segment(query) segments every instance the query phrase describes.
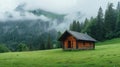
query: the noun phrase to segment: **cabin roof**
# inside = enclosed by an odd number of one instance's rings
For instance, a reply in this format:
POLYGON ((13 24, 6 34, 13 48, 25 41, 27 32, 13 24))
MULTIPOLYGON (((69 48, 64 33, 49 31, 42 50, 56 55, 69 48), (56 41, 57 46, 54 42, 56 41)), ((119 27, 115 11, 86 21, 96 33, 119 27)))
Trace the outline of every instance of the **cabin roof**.
POLYGON ((68 31, 68 30, 64 32, 59 39, 59 41, 61 41, 65 38, 64 37, 67 33, 71 35, 77 39, 78 40, 91 41, 95 42, 96 40, 87 34, 77 32, 73 31, 68 31))

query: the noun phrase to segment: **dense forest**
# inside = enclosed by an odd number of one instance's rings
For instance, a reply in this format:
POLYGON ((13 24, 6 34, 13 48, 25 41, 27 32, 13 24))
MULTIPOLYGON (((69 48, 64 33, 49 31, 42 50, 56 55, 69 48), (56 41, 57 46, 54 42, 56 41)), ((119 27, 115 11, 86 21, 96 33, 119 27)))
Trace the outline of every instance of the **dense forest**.
MULTIPOLYGON (((32 14, 36 16, 35 19, 24 19, 24 17, 21 21, 21 19, 10 20, 0 21, 0 52, 13 51, 20 51, 37 50, 41 50, 55 48, 61 47, 58 45, 59 43, 57 40, 57 39, 60 34, 60 32, 59 32, 53 27, 51 27, 55 24, 53 22, 55 19, 56 24, 60 24, 60 22, 62 22, 64 18, 64 15, 62 15, 50 12, 45 11, 40 9, 32 10, 28 10, 26 11, 23 9, 25 5, 23 4, 19 5, 18 5, 15 10, 16 11, 20 13, 20 16, 25 17, 25 14, 26 12, 32 14), (46 19, 41 19, 41 14, 42 16, 42 18, 49 17, 47 18, 51 19, 46 21, 46 19)), ((5 16, 6 16, 11 19, 14 15, 10 14, 12 13, 6 12, 5 16)))
POLYGON ((90 35, 94 38, 99 41, 102 41, 114 38, 120 37, 120 3, 119 1, 116 10, 114 7, 113 9, 113 4, 111 3, 109 3, 106 10, 105 9, 105 14, 103 14, 103 11, 101 7, 99 8, 98 13, 96 17, 92 17, 89 19, 86 18, 85 21, 80 23, 79 21, 75 20, 73 22, 70 26, 70 30, 76 31, 89 34, 90 35))
POLYGON ((54 42, 55 43, 56 43, 57 35, 58 37, 58 32, 54 29, 48 30, 50 24, 48 23, 50 22, 46 22, 41 20, 25 20, 21 21, 14 21, 4 22, 6 23, 2 22, 0 24, 0 43, 4 45, 5 46, 6 46, 12 51, 16 51, 20 50, 18 48, 22 49, 18 46, 21 45, 22 47, 24 46, 28 48, 30 49, 28 50, 33 50, 46 49, 50 47, 48 46, 54 42))
MULTIPOLYGON (((15 51, 21 51, 38 50, 43 50, 48 49, 59 48, 61 47, 60 42, 57 41, 57 40, 60 36, 62 32, 57 31, 59 30, 53 29, 49 29, 52 24, 50 21, 44 21, 40 19, 35 19, 37 20, 14 20, 4 21, 0 21, 0 52, 15 51)), ((113 8, 113 4, 111 3, 109 3, 106 10, 104 15, 102 8, 100 7, 98 11, 98 15, 96 17, 92 17, 89 19, 86 18, 84 22, 82 22, 75 20, 70 25, 69 30, 77 31, 79 32, 86 33, 93 37, 94 38, 99 41, 103 41, 114 38, 119 37, 120 37, 120 2, 118 2, 117 8, 113 8)), ((58 24, 63 20, 65 15, 60 15, 43 11, 39 9, 37 10, 29 11, 29 12, 34 14, 38 16, 41 14, 43 14, 53 19, 56 18, 58 18, 55 20, 59 21, 58 24)), ((20 7, 22 6, 18 6, 16 10, 22 13, 23 13, 24 10, 20 7)), ((22 14, 20 15, 24 16, 24 14, 22 14)), ((10 14, 9 17, 12 17, 10 14)))

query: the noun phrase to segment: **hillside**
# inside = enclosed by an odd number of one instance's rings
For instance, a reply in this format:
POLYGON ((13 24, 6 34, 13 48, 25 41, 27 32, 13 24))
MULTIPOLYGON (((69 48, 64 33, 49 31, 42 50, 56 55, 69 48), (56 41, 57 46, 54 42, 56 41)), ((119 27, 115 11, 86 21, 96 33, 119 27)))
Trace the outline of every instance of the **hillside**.
POLYGON ((120 51, 120 41, 119 43, 120 38, 116 38, 118 39, 109 40, 105 42, 97 43, 96 49, 94 50, 78 51, 64 51, 60 49, 47 50, 39 51, 23 52, 17 52, 1 53, 0 56, 0 67, 119 67, 120 65, 120 54, 119 49, 120 51))
POLYGON ((27 4, 22 4, 18 5, 15 9, 15 11, 20 12, 21 15, 22 13, 21 17, 22 16, 26 15, 24 13, 26 12, 31 13, 37 16, 39 16, 44 15, 44 16, 49 18, 53 20, 55 19, 61 21, 63 20, 65 15, 63 14, 59 14, 48 11, 40 9, 41 8, 37 9, 27 10, 25 9, 26 5, 27 4))
POLYGON ((17 49, 18 44, 21 43, 25 43, 29 49, 30 50, 42 50, 47 48, 43 45, 45 45, 47 41, 48 40, 43 38, 48 38, 48 34, 50 36, 51 42, 52 43, 56 44, 57 43, 56 39, 58 36, 58 32, 57 32, 59 28, 58 29, 59 25, 59 24, 64 23, 61 21, 64 21, 64 15, 58 14, 51 12, 40 9, 28 10, 25 9, 25 4, 21 4, 17 6, 13 12, 7 12, 4 14, 3 15, 7 19, 1 20, 0 21, 0 44, 3 44, 12 51, 16 51, 17 49))
POLYGON ((51 41, 52 39, 51 43, 54 39, 55 41, 57 36, 57 31, 54 29, 48 29, 51 28, 49 23, 48 21, 44 21, 37 19, 39 20, 21 20, 11 21, 7 21, 3 23, 2 21, 0 24, 0 42, 1 44, 5 44, 11 51, 16 51, 17 47, 19 43, 23 43, 27 44, 28 47, 30 47, 30 50, 35 50, 42 49, 43 44, 47 43, 45 42, 47 41, 42 39, 44 38, 48 38, 48 33, 51 37, 51 41), (54 35, 53 33, 54 31, 54 35))
POLYGON ((37 9, 35 10, 30 10, 29 12, 33 13, 33 14, 38 16, 43 15, 49 18, 54 19, 58 19, 56 20, 62 21, 63 20, 65 15, 63 14, 58 14, 46 11, 45 11, 41 9, 37 9))

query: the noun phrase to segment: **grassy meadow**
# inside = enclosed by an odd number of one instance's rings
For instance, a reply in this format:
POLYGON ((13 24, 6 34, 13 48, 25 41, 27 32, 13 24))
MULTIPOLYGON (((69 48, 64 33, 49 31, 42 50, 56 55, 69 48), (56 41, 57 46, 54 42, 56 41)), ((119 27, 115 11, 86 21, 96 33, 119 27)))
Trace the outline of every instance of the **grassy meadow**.
POLYGON ((44 50, 38 51, 21 52, 12 52, 4 53, 0 53, 0 67, 120 67, 120 38, 116 38, 118 39, 109 40, 104 42, 98 43, 96 45, 96 49, 94 50, 75 51, 64 51, 61 49, 44 50))

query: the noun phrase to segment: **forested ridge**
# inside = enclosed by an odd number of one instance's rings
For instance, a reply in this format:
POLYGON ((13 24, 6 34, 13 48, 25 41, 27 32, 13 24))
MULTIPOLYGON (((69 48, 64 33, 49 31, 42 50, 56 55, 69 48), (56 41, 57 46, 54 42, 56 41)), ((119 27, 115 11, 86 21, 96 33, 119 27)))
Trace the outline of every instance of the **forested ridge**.
POLYGON ((75 20, 73 22, 70 26, 70 30, 76 31, 89 34, 90 35, 94 38, 99 41, 104 41, 109 39, 116 38, 120 37, 120 2, 118 2, 117 8, 113 8, 113 4, 111 3, 109 3, 106 10, 105 9, 105 14, 103 14, 103 11, 101 7, 99 8, 98 13, 96 17, 92 17, 89 19, 86 18, 85 21, 80 23, 79 21, 75 20))
POLYGON ((54 30, 56 29, 48 30, 49 26, 49 22, 47 22, 40 20, 25 20, 23 21, 11 21, 3 23, 0 23, 1 27, 0 25, 1 28, 0 29, 1 34, 0 32, 0 43, 8 47, 9 47, 9 49, 13 51, 17 51, 19 43, 20 44, 22 44, 20 45, 24 44, 24 46, 29 47, 29 50, 33 50, 44 49, 46 48, 47 50, 47 42, 50 38, 50 43, 56 42, 55 41, 57 38, 57 34, 58 34, 56 30, 54 30), (43 45, 46 44, 46 46, 43 45))
MULTIPOLYGON (((54 25, 53 21, 55 20, 56 24, 60 24, 59 22, 61 21, 62 22, 64 17, 65 16, 54 13, 45 11, 40 9, 35 9, 37 10, 30 10, 26 11, 27 13, 31 13, 37 17, 39 18, 31 19, 26 19, 4 20, 5 21, 1 20, 0 21, 0 50, 1 52, 12 51, 20 51, 39 50, 50 49, 54 47, 55 48, 61 47, 57 44, 59 43, 57 40, 58 37, 57 37, 60 33, 61 32, 57 32, 57 30, 53 27, 51 26, 54 25), (47 18, 51 20, 46 20, 46 17, 50 17, 49 18, 47 18), (40 18, 41 14, 43 19, 40 18), (52 45, 53 43, 54 45, 54 46, 52 45)), ((20 12, 20 16, 25 17, 25 11, 23 8, 24 6, 24 4, 20 5, 17 6, 15 10, 18 12, 20 12)), ((12 17, 13 19, 13 15, 10 13, 8 12, 4 15, 11 19, 12 17)))

